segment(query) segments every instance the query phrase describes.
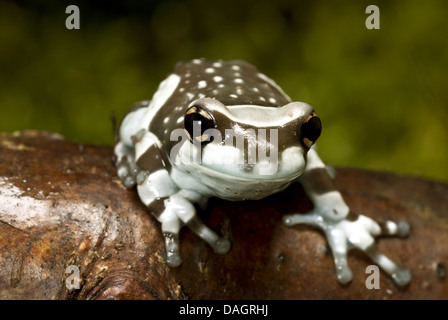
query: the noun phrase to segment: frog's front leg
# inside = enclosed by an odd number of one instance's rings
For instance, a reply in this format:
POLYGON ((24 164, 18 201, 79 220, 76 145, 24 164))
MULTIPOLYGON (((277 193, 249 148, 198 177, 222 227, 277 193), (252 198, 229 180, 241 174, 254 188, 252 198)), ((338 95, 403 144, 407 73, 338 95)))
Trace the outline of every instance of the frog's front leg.
POLYGON ((354 248, 362 250, 400 286, 406 285, 411 279, 410 273, 405 269, 398 266, 378 250, 375 244, 375 237, 387 235, 405 237, 409 232, 409 225, 402 221, 397 223, 390 221, 380 224, 365 216, 353 213, 345 203, 341 195, 336 189, 332 180, 324 164, 318 156, 315 150, 311 149, 308 154, 308 165, 300 181, 306 193, 314 205, 314 209, 306 214, 296 214, 285 216, 283 222, 288 225, 301 224, 309 224, 321 228, 325 234, 333 255, 338 282, 347 283, 352 280, 352 274, 347 262, 347 252, 354 248))
POLYGON ((142 129, 132 138, 135 148, 135 179, 139 196, 142 201, 161 224, 162 231, 165 241, 167 257, 167 262, 170 266, 175 267, 181 265, 181 260, 179 252, 179 232, 182 226, 186 225, 202 239, 208 243, 217 253, 226 253, 230 248, 230 243, 227 239, 220 237, 200 220, 197 215, 194 205, 195 202, 203 206, 207 199, 200 194, 194 191, 180 189, 172 179, 166 167, 166 163, 163 159, 163 155, 159 147, 158 139, 150 132, 142 129))
POLYGON ((220 237, 200 220, 197 215, 193 203, 198 202, 191 198, 181 190, 175 192, 176 187, 169 176, 166 170, 158 172, 159 177, 154 177, 154 174, 150 174, 141 185, 137 187, 138 193, 141 199, 147 206, 161 224, 162 231, 165 241, 167 257, 167 262, 170 266, 175 267, 181 265, 181 260, 179 252, 179 232, 181 227, 185 225, 213 248, 218 253, 226 253, 230 248, 230 243, 227 239, 220 237), (171 189, 169 193, 162 193, 156 187, 160 182, 171 189))

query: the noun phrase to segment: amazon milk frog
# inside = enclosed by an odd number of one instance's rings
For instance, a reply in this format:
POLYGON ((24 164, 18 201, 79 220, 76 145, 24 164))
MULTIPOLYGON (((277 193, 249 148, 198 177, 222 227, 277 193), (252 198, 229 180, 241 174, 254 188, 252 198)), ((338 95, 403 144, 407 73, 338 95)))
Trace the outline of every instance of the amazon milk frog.
POLYGON ((166 246, 166 262, 174 268, 182 263, 179 251, 179 231, 183 225, 188 227, 220 254, 227 253, 231 246, 229 240, 217 234, 203 223, 197 216, 195 204, 204 209, 208 199, 213 196, 228 200, 259 199, 283 190, 292 183, 300 182, 315 208, 306 214, 292 213, 284 217, 283 221, 286 225, 307 224, 319 227, 324 231, 333 255, 337 279, 340 283, 348 283, 353 277, 347 262, 347 252, 354 248, 362 250, 399 285, 406 285, 411 277, 407 270, 398 266, 378 250, 375 244, 375 237, 382 235, 407 236, 409 229, 408 223, 390 221, 380 224, 365 216, 352 213, 340 194, 336 189, 329 171, 316 152, 313 146, 321 133, 321 121, 311 106, 302 102, 293 102, 276 83, 248 63, 240 60, 223 61, 219 60, 196 59, 188 62, 180 62, 161 84, 151 100, 136 103, 122 121, 115 150, 118 175, 126 188, 135 187, 142 202, 160 223, 166 246))

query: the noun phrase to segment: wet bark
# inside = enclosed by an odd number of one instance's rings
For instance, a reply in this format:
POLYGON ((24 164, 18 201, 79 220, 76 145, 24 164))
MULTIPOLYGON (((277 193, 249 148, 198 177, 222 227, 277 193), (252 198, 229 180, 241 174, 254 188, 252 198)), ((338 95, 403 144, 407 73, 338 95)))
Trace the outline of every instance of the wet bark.
POLYGON ((117 177, 112 159, 113 147, 84 145, 66 141, 58 135, 35 131, 0 135, 0 299, 448 299, 446 268, 448 264, 448 185, 392 174, 340 168, 336 170, 336 184, 353 211, 364 214, 377 220, 407 220, 411 226, 411 234, 407 239, 383 238, 377 241, 379 248, 395 261, 411 271, 413 278, 409 286, 400 290, 384 273, 380 274, 380 289, 366 289, 366 280, 370 274, 365 268, 373 263, 361 252, 351 252, 348 261, 355 277, 349 285, 342 286, 336 281, 331 254, 320 231, 308 226, 287 227, 281 223, 282 215, 296 212, 307 212, 312 206, 298 184, 285 191, 262 200, 233 203, 212 198, 207 210, 199 213, 203 221, 232 240, 232 249, 227 255, 219 255, 185 227, 181 233, 181 253, 184 263, 178 268, 170 269, 164 261, 165 250, 159 224, 140 202, 134 190, 125 189, 117 177))

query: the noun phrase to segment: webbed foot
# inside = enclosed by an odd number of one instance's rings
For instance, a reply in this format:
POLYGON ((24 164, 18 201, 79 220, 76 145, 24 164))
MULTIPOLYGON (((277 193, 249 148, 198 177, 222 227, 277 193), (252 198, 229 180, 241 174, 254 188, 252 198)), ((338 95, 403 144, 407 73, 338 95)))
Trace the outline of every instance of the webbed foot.
POLYGON ((347 253, 352 249, 356 248, 366 253, 381 269, 387 273, 398 286, 405 286, 411 281, 411 273, 406 269, 398 266, 384 254, 379 251, 375 244, 375 237, 383 235, 405 237, 409 234, 410 226, 404 221, 395 222, 389 221, 380 225, 373 220, 363 215, 358 215, 350 214, 350 220, 346 218, 338 219, 328 217, 332 215, 323 214, 318 210, 314 210, 307 214, 298 214, 288 215, 283 218, 283 222, 289 226, 296 224, 307 224, 317 226, 323 230, 333 254, 337 280, 344 285, 352 280, 352 273, 347 262, 347 253))

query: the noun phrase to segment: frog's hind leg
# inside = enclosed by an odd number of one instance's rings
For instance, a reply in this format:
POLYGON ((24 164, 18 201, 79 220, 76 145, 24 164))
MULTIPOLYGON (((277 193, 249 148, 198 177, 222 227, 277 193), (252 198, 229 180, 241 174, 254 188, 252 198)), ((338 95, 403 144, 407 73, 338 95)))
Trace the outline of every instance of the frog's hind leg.
POLYGON ((137 170, 134 159, 134 152, 133 147, 130 147, 121 142, 118 142, 115 147, 114 151, 116 158, 115 164, 117 169, 118 176, 126 188, 132 188, 136 183, 136 178, 135 173, 136 175, 137 170))
POLYGON ((115 164, 118 175, 123 184, 126 188, 130 188, 136 185, 136 177, 139 170, 136 165, 135 152, 135 146, 133 141, 133 137, 136 133, 139 127, 139 123, 145 112, 145 107, 149 105, 149 101, 143 101, 137 103, 132 106, 130 111, 123 120, 119 131, 115 134, 119 136, 119 139, 115 146, 114 151, 116 159, 115 164))

